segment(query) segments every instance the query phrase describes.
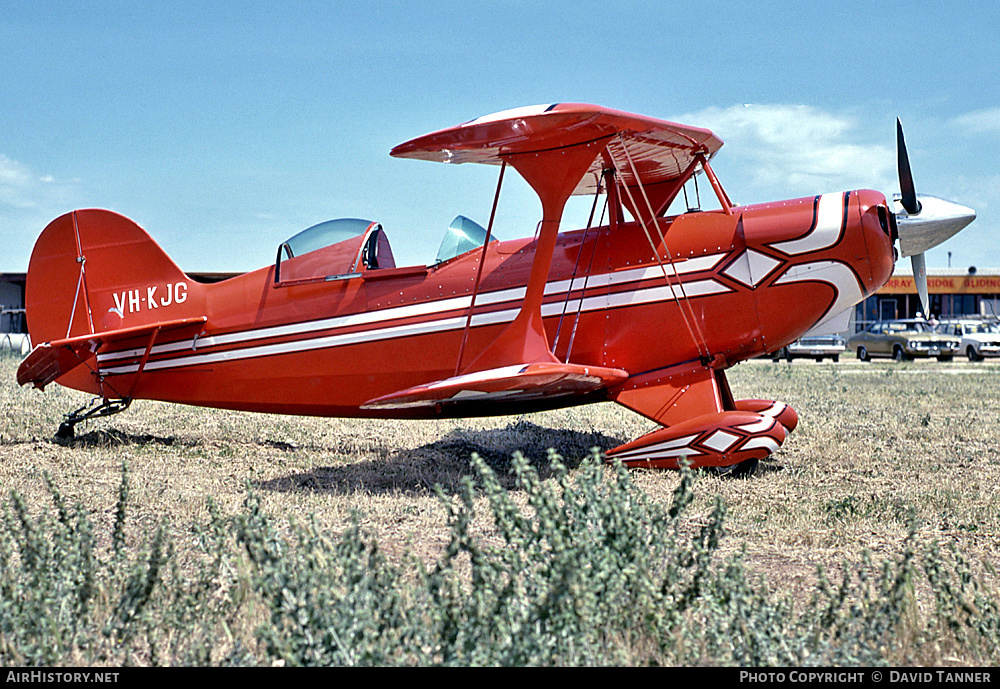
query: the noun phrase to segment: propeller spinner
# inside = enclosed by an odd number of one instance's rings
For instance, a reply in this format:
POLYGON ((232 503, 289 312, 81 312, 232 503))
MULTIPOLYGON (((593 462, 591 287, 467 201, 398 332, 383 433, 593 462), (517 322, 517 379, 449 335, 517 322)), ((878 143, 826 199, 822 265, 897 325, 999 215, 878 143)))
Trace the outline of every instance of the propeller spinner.
POLYGON ((942 243, 972 222, 977 215, 973 209, 934 196, 917 194, 912 176, 901 123, 897 117, 897 164, 901 195, 895 202, 897 206, 895 217, 901 256, 911 256, 914 278, 925 316, 929 313, 929 303, 924 252, 929 249, 942 243))

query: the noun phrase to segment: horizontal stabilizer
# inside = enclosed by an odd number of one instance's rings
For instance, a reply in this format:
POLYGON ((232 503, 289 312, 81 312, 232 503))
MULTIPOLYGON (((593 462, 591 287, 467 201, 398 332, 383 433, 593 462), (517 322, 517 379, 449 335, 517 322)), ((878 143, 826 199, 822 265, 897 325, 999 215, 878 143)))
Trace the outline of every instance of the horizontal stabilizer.
POLYGON ((418 386, 374 399, 362 405, 362 409, 397 409, 484 401, 497 402, 525 401, 547 397, 581 395, 612 386, 628 378, 628 373, 620 369, 550 362, 519 364, 465 374, 418 386))
POLYGON ((41 344, 35 347, 18 368, 17 381, 20 386, 30 383, 42 390, 46 385, 94 357, 101 348, 111 345, 144 338, 155 337, 164 332, 190 329, 195 335, 208 319, 202 316, 191 318, 180 319, 72 337, 41 344))

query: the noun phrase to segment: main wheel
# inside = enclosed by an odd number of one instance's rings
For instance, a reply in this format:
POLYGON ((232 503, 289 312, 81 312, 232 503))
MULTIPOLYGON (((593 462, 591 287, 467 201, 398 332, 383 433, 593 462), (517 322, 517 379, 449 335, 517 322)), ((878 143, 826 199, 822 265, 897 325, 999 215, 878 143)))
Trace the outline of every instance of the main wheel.
POLYGON ((969 362, 975 362, 982 361, 984 357, 976 353, 976 352, 973 346, 969 345, 966 352, 969 362))
POLYGON ((757 471, 759 464, 759 459, 748 459, 737 464, 726 467, 714 467, 714 472, 717 476, 733 479, 747 479, 752 477, 757 471))
POLYGON ((857 358, 862 361, 869 361, 870 359, 868 352, 864 346, 859 346, 857 349, 857 358))
POLYGON ((896 362, 905 362, 907 359, 906 353, 900 345, 896 345, 893 349, 893 357, 896 362))

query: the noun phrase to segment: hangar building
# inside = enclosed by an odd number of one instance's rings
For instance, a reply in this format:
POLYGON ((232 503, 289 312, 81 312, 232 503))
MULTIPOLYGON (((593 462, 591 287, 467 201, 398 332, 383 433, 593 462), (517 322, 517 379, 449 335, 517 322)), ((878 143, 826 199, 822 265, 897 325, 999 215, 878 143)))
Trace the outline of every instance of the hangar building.
POLYGON ((24 303, 25 273, 0 273, 0 333, 27 333, 24 313, 24 303))
MULTIPOLYGON (((26 273, 9 273, 0 273, 0 350, 11 349, 25 353, 30 349, 29 326, 25 312, 25 295, 26 273)), ((201 282, 217 282, 235 275, 235 273, 201 272, 189 274, 192 279, 201 282)))
POLYGON ((855 307, 854 330, 862 329, 874 321, 898 318, 913 318, 930 315, 940 318, 971 315, 986 316, 1000 316, 1000 268, 980 269, 928 268, 928 293, 930 304, 930 314, 922 314, 922 308, 910 267, 906 261, 899 261, 895 273, 879 291, 855 307))

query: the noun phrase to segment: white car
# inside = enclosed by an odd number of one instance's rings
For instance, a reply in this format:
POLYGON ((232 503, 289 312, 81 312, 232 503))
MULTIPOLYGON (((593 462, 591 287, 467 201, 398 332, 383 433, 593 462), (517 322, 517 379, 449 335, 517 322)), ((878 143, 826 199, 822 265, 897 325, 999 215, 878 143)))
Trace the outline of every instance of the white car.
POLYGON ((993 321, 968 319, 970 320, 943 321, 937 327, 938 332, 944 333, 961 338, 960 352, 965 354, 970 361, 981 361, 986 357, 1000 357, 1000 325, 993 321))
POLYGON ((790 362, 795 358, 811 358, 821 362, 824 358, 829 358, 836 363, 839 359, 839 355, 846 350, 846 339, 839 335, 828 335, 824 336, 814 336, 804 337, 777 351, 772 355, 772 359, 776 362, 783 358, 790 362))

